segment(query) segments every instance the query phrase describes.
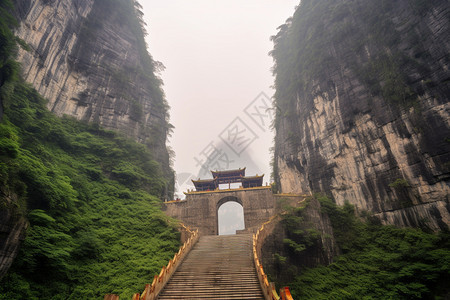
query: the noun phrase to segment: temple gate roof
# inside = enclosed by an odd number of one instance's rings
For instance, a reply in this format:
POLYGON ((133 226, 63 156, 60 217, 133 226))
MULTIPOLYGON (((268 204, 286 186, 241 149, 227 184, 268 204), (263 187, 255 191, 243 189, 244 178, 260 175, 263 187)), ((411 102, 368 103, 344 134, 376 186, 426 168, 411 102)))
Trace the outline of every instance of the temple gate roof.
POLYGON ((242 188, 260 187, 262 186, 263 180, 264 175, 249 176, 245 176, 245 172, 246 168, 239 168, 239 169, 219 171, 210 171, 214 179, 204 179, 192 180, 195 187, 196 191, 203 191, 214 190, 218 189, 220 184, 242 183, 242 188))

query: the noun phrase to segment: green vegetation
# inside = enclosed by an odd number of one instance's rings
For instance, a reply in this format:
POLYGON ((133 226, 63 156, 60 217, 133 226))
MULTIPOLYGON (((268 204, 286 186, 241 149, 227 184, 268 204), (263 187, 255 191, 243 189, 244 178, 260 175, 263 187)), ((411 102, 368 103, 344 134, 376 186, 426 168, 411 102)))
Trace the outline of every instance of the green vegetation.
POLYGON ((433 299, 437 299, 449 292, 448 287, 448 280, 450 273, 450 241, 448 232, 443 232, 436 234, 427 233, 419 229, 402 229, 391 226, 381 226, 374 217, 367 216, 365 222, 355 216, 353 206, 347 203, 342 207, 337 207, 328 197, 319 197, 323 212, 327 213, 331 221, 336 241, 342 253, 330 266, 319 266, 315 268, 304 269, 289 285, 295 299, 433 299))
POLYGON ((179 235, 175 226, 161 211, 159 197, 164 194, 166 183, 159 166, 146 147, 129 140, 117 133, 104 130, 95 125, 84 124, 68 117, 58 118, 46 109, 44 99, 31 87, 18 78, 18 65, 13 59, 16 46, 10 28, 14 23, 7 11, 11 6, 10 1, 0 1, 0 96, 3 112, 0 128, 0 208, 28 218, 29 228, 17 258, 8 273, 0 282, 0 299, 101 299, 105 293, 117 293, 124 299, 129 299, 133 293, 140 291, 172 256, 179 246, 179 235))
POLYGON ((408 187, 410 186, 407 180, 403 178, 397 178, 394 182, 389 184, 389 186, 395 188, 408 187))
POLYGON ((284 235, 276 234, 267 241, 267 245, 277 245, 274 249, 269 246, 268 250, 263 248, 262 261, 265 270, 268 274, 270 281, 276 282, 278 287, 286 286, 294 279, 305 262, 305 258, 311 259, 311 256, 315 256, 322 251, 321 235, 319 231, 313 227, 316 227, 308 216, 308 205, 311 199, 308 199, 298 207, 292 207, 292 199, 284 198, 280 198, 277 205, 284 211, 280 224, 276 227, 275 232, 283 231, 284 235))
MULTIPOLYGON (((12 81, 17 79, 18 69, 18 65, 15 61, 13 56, 17 48, 16 39, 10 29, 10 26, 16 26, 16 20, 10 15, 8 11, 13 7, 10 1, 1 1, 0 4, 0 87, 7 81, 12 81)), ((2 96, 0 94, 0 105, 2 96)), ((1 117, 1 109, 0 111, 0 119, 1 117)))
POLYGON ((305 224, 304 218, 303 214, 306 206, 296 207, 297 208, 292 207, 284 206, 284 211, 288 213, 283 215, 282 225, 285 230, 287 234, 287 238, 283 239, 283 243, 287 246, 290 251, 290 254, 298 254, 305 250, 305 249, 314 245, 320 237, 320 233, 316 230, 311 228, 307 229, 302 229, 308 224, 305 224))

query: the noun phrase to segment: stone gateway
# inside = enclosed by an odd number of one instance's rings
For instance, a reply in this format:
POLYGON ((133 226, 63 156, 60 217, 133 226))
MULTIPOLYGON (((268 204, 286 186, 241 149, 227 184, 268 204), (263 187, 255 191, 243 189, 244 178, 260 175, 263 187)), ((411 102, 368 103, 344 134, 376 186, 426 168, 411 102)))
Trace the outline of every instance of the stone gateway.
POLYGON ((218 211, 220 206, 228 202, 237 202, 243 207, 244 217, 245 231, 250 232, 256 231, 257 228, 275 214, 275 210, 278 196, 273 194, 270 186, 262 186, 263 176, 245 176, 245 168, 233 170, 217 171, 211 171, 213 179, 192 180, 196 190, 185 192, 186 196, 186 200, 165 202, 164 207, 166 214, 180 220, 186 225, 199 230, 200 235, 218 235, 219 231, 218 218, 218 211), (232 188, 231 185, 240 184, 238 188, 232 188), (226 186, 226 189, 220 189, 219 186, 226 186))
POLYGON ((166 214, 180 220, 187 226, 194 228, 198 228, 200 235, 218 235, 218 210, 221 205, 228 202, 233 201, 242 205, 244 213, 245 230, 250 232, 257 228, 274 214, 276 203, 276 196, 272 194, 270 186, 262 186, 261 187, 230 189, 225 190, 203 191, 195 191, 186 193, 186 200, 178 201, 165 202, 164 207, 166 214))

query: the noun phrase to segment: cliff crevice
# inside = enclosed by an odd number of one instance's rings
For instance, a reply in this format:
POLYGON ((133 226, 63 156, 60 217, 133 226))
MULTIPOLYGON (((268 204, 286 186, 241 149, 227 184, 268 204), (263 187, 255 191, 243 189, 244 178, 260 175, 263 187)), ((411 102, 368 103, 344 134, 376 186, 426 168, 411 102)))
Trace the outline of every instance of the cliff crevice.
POLYGON ((379 3, 374 1, 341 1, 339 2, 323 1, 303 1, 295 13, 273 38, 275 45, 273 52, 276 93, 275 94, 276 115, 275 161, 278 177, 276 181, 282 192, 306 193, 313 192, 324 192, 342 206, 346 199, 360 211, 370 211, 380 217, 383 223, 404 226, 427 226, 434 230, 448 228, 450 216, 449 210, 450 180, 450 105, 447 98, 450 93, 450 56, 449 20, 450 10, 447 1, 396 1, 379 3))
POLYGON ((1 187, 0 192, 2 202, 0 208, 0 279, 5 275, 16 257, 20 246, 25 237, 25 231, 28 226, 28 222, 18 208, 18 196, 1 187))

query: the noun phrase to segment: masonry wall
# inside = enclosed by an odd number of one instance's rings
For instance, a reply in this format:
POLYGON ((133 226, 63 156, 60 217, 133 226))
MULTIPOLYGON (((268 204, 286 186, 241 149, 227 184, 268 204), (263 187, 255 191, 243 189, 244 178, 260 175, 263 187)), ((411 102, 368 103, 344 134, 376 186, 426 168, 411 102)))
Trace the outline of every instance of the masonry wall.
POLYGON ((180 220, 187 226, 194 228, 198 228, 200 235, 218 235, 218 210, 221 205, 230 201, 238 202, 243 206, 245 227, 247 231, 255 231, 259 226, 270 218, 275 212, 276 205, 277 201, 270 188, 266 187, 256 189, 242 189, 221 191, 217 191, 206 193, 192 193, 186 195, 186 200, 182 201, 165 203, 163 208, 167 215, 180 220))

